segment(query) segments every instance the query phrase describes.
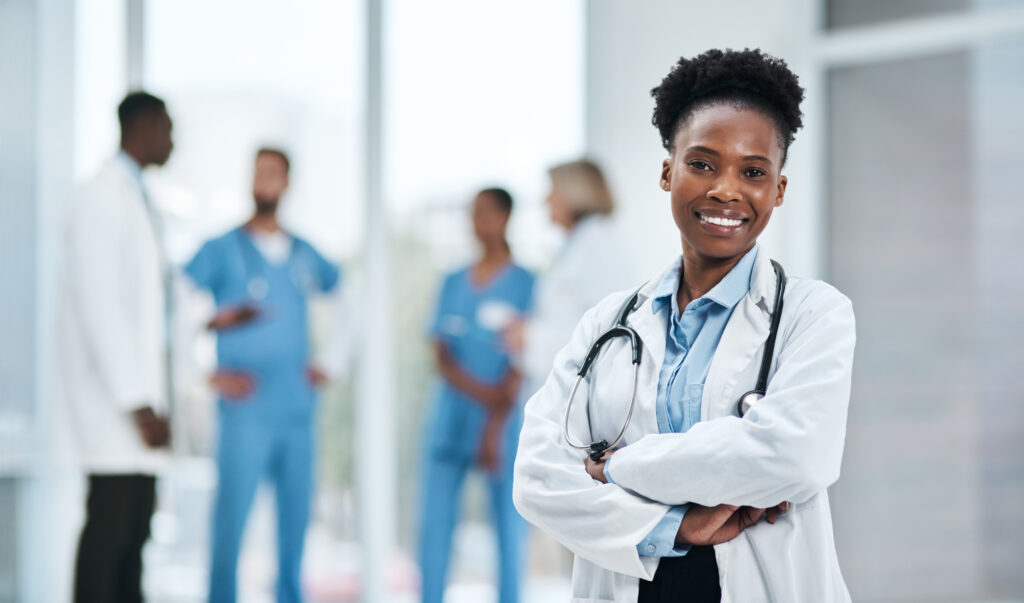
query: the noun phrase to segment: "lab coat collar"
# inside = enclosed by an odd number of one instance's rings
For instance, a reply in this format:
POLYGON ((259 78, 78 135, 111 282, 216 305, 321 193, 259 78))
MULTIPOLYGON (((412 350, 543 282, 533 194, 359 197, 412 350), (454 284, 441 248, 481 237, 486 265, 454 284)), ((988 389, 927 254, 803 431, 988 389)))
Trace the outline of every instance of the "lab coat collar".
MULTIPOLYGON (((776 287, 776 276, 768 255, 760 252, 759 245, 747 254, 754 254, 753 263, 749 277, 749 289, 746 293, 747 297, 764 310, 770 313, 774 299, 776 287)), ((654 302, 661 293, 663 282, 673 278, 673 273, 678 274, 681 256, 673 260, 673 262, 654 278, 650 280, 641 287, 639 293, 639 299, 641 306, 648 305, 648 314, 658 314, 662 308, 654 309, 654 302)), ((736 301, 742 300, 742 295, 736 301)))
MULTIPOLYGON (((629 322, 644 342, 644 350, 651 354, 655 366, 661 366, 664 357, 665 339, 667 328, 668 312, 652 310, 659 286, 673 270, 678 271, 680 259, 676 259, 658 275, 640 287, 638 298, 640 305, 629 317, 629 322)), ((773 305, 776 286, 776 278, 768 255, 756 248, 749 280, 750 286, 745 297, 740 299, 739 306, 743 306, 746 298, 766 316, 770 314, 773 305)), ((754 335, 762 340, 759 332, 754 335)), ((763 320, 754 321, 759 325, 763 320)))
MULTIPOLYGON (((700 298, 718 304, 724 308, 732 308, 739 302, 750 289, 751 275, 753 264, 758 252, 758 247, 756 243, 725 276, 700 298)), ((671 268, 665 272, 652 294, 652 312, 657 313, 667 306, 672 306, 674 315, 682 309, 676 307, 675 295, 679 288, 679 281, 683 259, 681 254, 671 268)))
POLYGON ((137 184, 141 190, 145 191, 142 175, 142 168, 127 152, 122 149, 115 154, 114 160, 124 171, 128 175, 132 178, 133 182, 137 184))

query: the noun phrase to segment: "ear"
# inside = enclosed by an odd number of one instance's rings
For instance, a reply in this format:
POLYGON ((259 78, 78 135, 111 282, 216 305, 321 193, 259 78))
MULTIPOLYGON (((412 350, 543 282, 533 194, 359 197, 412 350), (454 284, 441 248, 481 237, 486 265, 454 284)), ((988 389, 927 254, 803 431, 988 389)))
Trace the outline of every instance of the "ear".
POLYGON ((779 207, 783 204, 785 191, 788 183, 788 178, 784 175, 780 177, 777 187, 777 194, 774 205, 775 207, 779 207))
POLYGON ((659 184, 663 191, 671 191, 671 175, 672 163, 671 158, 667 158, 663 161, 659 184))

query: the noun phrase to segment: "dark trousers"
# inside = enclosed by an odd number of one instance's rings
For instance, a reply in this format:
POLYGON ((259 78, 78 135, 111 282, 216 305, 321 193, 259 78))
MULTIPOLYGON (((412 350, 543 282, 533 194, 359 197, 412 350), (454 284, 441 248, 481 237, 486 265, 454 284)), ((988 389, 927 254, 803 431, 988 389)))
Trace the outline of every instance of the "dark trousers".
POLYGON ((640 580, 638 603, 718 603, 722 600, 718 568, 713 546, 693 546, 685 556, 662 558, 652 581, 640 580))
POLYGON ((90 475, 88 482, 87 513, 79 544, 75 569, 74 598, 75 603, 138 603, 143 601, 141 586, 142 562, 141 551, 150 533, 150 523, 155 501, 155 476, 133 474, 129 475, 90 475))

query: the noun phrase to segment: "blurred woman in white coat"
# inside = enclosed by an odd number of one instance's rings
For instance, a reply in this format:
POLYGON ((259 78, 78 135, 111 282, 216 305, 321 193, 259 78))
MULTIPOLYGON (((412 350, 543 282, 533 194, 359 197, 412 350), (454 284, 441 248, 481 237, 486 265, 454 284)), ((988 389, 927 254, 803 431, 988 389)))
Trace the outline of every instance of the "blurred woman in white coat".
POLYGON ((789 145, 801 124, 802 89, 784 62, 755 50, 729 51, 711 50, 693 59, 683 58, 655 90, 654 120, 669 156, 663 163, 660 180, 681 238, 681 255, 642 287, 610 295, 586 313, 555 359, 546 383, 527 403, 515 470, 514 499, 520 513, 574 551, 573 602, 631 602, 840 603, 851 600, 838 567, 826 488, 838 478, 845 434, 855 336, 851 301, 825 282, 786 276, 757 246, 757 238, 784 197, 788 179, 781 172, 789 145), (638 338, 642 346, 617 336, 593 353, 594 343, 614 325, 638 338), (750 407, 739 402, 754 389, 760 394, 750 407), (589 373, 583 363, 594 355, 589 373))
POLYGON ((539 276, 535 290, 534 307, 530 319, 525 322, 515 323, 506 331, 506 342, 513 351, 521 351, 526 391, 532 392, 541 386, 549 371, 554 357, 571 335, 573 327, 586 311, 609 293, 626 287, 636 279, 630 256, 607 244, 617 236, 611 217, 615 208, 614 199, 603 172, 598 165, 586 158, 554 166, 548 170, 551 186, 546 200, 552 222, 567 233, 565 242, 549 268, 539 276))

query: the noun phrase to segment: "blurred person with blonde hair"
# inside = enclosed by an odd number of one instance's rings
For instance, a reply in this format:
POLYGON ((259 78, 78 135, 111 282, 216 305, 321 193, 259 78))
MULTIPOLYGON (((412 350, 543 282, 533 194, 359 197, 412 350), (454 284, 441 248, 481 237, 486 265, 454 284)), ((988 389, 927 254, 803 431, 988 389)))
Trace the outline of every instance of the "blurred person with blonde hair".
POLYGON ((551 186, 546 200, 551 221, 566 233, 566 240, 549 268, 538 279, 534 309, 529 319, 512 324, 505 332, 508 347, 521 353, 526 387, 531 393, 540 387, 551 368, 555 355, 572 333, 573 328, 585 311, 611 292, 627 287, 634 280, 632 258, 627 250, 608 242, 619 240, 611 219, 615 206, 614 198, 601 168, 590 159, 581 159, 553 166, 548 170, 551 186))

